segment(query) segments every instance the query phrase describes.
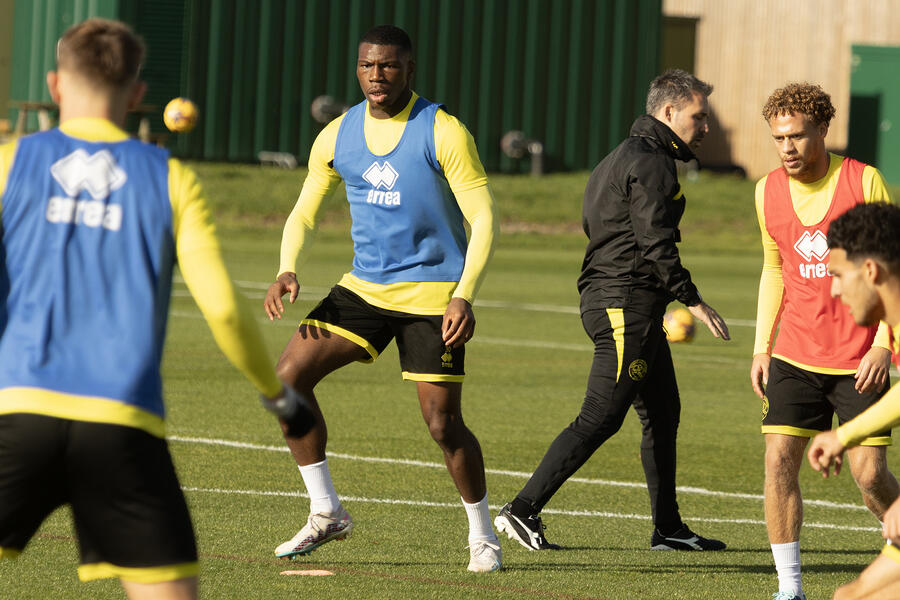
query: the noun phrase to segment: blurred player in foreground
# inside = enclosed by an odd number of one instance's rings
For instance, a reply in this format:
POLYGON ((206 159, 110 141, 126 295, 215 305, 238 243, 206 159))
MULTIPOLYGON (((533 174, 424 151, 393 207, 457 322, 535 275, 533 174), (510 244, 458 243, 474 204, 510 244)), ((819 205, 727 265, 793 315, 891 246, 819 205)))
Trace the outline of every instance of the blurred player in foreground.
POLYGON ((673 299, 680 302, 718 338, 729 339, 728 328, 719 314, 702 300, 688 270, 681 264, 677 243, 681 241, 678 226, 686 204, 678 181, 675 160, 690 161, 708 130, 710 85, 681 70, 669 70, 651 82, 644 114, 633 123, 629 136, 597 165, 586 186, 583 209, 583 228, 589 239, 578 285, 583 326, 594 344, 593 361, 581 410, 575 420, 557 436, 524 488, 499 513, 494 524, 530 551, 559 548, 545 539, 540 512, 554 494, 620 426, 632 405, 642 424, 641 459, 648 489, 654 528, 650 541, 651 550, 724 550, 725 543, 695 534, 682 522, 676 497, 676 442, 681 406, 673 362, 663 327, 664 310, 673 299))
MULTIPOLYGON (((798 475, 808 438, 830 428, 835 412, 843 424, 873 404, 889 388, 888 373, 890 354, 886 326, 876 334, 877 322, 866 328, 856 325, 846 308, 830 295, 831 282, 825 263, 828 252, 825 236, 829 223, 850 208, 860 203, 891 202, 884 180, 877 168, 827 152, 825 139, 834 110, 828 94, 817 85, 796 82, 773 91, 762 110, 783 165, 760 180, 756 187, 756 206, 765 257, 759 287, 755 349, 750 374, 753 390, 764 400, 761 432, 765 435, 765 506, 767 529, 780 585, 775 600, 802 600, 800 539, 803 511, 798 475), (773 349, 771 341, 777 328, 778 333, 773 349)), ((851 451, 851 469, 866 505, 878 519, 900 492, 897 481, 887 468, 886 447, 891 442, 890 431, 881 431, 851 451)))
MULTIPOLYGON (((860 325, 873 326, 882 321, 892 327, 891 343, 895 359, 900 363, 900 207, 883 204, 856 206, 832 223, 828 233, 829 259, 828 268, 832 276, 831 294, 847 305, 854 320, 860 325)), ((819 434, 813 439, 808 452, 808 459, 812 467, 827 477, 832 464, 836 475, 840 472, 845 450, 856 446, 873 434, 900 425, 900 385, 894 385, 883 398, 860 415, 836 429, 819 434)), ((871 600, 900 598, 900 501, 895 501, 883 515, 883 533, 886 543, 881 554, 855 581, 836 590, 834 600, 871 600)))
POLYGON ((175 261, 223 352, 262 393, 264 403, 300 431, 311 426, 311 414, 296 393, 283 387, 271 365, 258 328, 225 269, 202 189, 193 173, 162 149, 130 139, 123 129, 126 112, 139 103, 147 86, 138 79, 144 44, 124 23, 92 18, 67 30, 57 44, 57 70, 46 75, 50 93, 60 110, 60 128, 22 138, 0 148, 0 482, 0 558, 16 558, 46 517, 62 504, 71 504, 81 554, 78 575, 83 581, 118 576, 129 598, 191 599, 197 597, 197 553, 189 513, 166 445, 160 368, 173 269, 175 261))
POLYGON ((270 319, 280 318, 284 310, 281 297, 288 292, 293 303, 299 291, 296 264, 308 247, 320 203, 344 180, 352 219, 353 267, 301 323, 279 359, 279 374, 310 400, 318 420, 312 432, 303 437, 285 435, 311 498, 307 524, 291 539, 276 547, 276 556, 287 558, 304 554, 331 540, 347 537, 354 523, 341 503, 333 485, 325 452, 327 432, 312 390, 326 375, 354 361, 372 362, 396 337, 403 379, 416 382, 421 411, 431 435, 443 452, 445 463, 462 498, 469 521, 470 572, 487 572, 501 568, 501 549, 491 526, 482 454, 478 441, 464 423, 460 409, 466 343, 474 333, 473 301, 492 251, 496 227, 490 190, 471 134, 441 106, 416 95, 409 86, 415 69, 410 38, 401 28, 381 25, 364 34, 359 45, 356 72, 365 100, 325 127, 312 146, 308 174, 295 207, 285 225, 278 278, 268 290, 264 308, 270 319), (464 221, 472 228, 467 244, 464 221))

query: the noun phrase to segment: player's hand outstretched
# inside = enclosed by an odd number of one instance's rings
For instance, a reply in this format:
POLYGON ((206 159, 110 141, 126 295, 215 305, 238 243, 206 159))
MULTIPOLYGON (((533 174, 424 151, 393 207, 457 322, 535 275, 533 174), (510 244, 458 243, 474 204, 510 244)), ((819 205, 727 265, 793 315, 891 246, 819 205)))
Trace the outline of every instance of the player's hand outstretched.
POLYGON ((443 317, 442 326, 442 337, 445 345, 455 348, 463 345, 473 336, 475 327, 475 320, 473 311, 470 303, 463 298, 453 297, 450 301, 443 317))
POLYGON ((725 340, 730 340, 730 336, 728 328, 723 318, 709 305, 701 301, 699 304, 687 307, 693 316, 705 324, 713 335, 717 338, 721 338, 725 340))
POLYGON ((829 470, 832 465, 834 466, 834 474, 838 475, 841 469, 843 460, 843 455, 845 448, 844 444, 840 441, 835 431, 831 430, 819 434, 815 436, 810 445, 807 455, 809 462, 813 469, 822 473, 823 477, 827 478, 830 475, 829 470))
POLYGON ((883 524, 882 533, 884 538, 891 541, 896 546, 900 541, 900 501, 894 501, 893 503, 883 515, 883 524))
POLYGON ((268 289, 264 303, 264 308, 270 321, 272 321, 276 318, 281 319, 284 312, 284 306, 282 300, 282 296, 289 292, 289 301, 292 305, 298 296, 299 292, 299 285, 295 273, 291 272, 284 272, 272 283, 268 289))
POLYGON ((888 381, 891 356, 891 352, 885 348, 875 346, 868 351, 861 360, 856 372, 854 376, 856 380, 855 389, 860 393, 878 390, 888 381))

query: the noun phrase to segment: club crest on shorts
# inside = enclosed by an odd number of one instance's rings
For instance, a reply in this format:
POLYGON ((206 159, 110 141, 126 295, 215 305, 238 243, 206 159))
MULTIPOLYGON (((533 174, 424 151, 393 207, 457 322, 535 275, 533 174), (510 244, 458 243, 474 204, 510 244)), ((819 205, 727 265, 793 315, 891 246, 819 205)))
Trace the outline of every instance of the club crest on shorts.
POLYGON ((453 359, 452 350, 450 346, 446 346, 444 352, 441 357, 442 364, 442 368, 453 369, 453 359))
POLYGON ((763 397, 762 408, 762 415, 763 419, 765 419, 767 415, 769 408, 769 402, 767 397, 763 397))
POLYGON ((642 359, 636 359, 630 363, 628 370, 628 374, 631 379, 635 381, 639 381, 645 377, 648 370, 648 366, 646 361, 642 359))

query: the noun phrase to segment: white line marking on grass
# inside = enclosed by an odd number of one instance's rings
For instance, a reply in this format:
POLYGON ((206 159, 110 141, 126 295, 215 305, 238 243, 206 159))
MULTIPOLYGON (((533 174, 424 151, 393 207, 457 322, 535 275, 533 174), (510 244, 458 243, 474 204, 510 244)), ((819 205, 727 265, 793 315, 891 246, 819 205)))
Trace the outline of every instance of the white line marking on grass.
MULTIPOLYGON (((352 502, 437 508, 460 508, 461 503, 434 502, 430 501, 387 498, 375 498, 341 495, 341 501, 352 502)), ((292 491, 245 490, 183 486, 182 489, 187 492, 205 493, 229 495, 242 495, 299 498, 309 498, 308 494, 292 491)), ((543 509, 542 514, 636 520, 651 521, 651 516, 629 513, 619 513, 603 511, 566 510, 558 509, 543 509)), ((740 519, 689 517, 692 522, 764 526, 766 521, 755 519, 740 519)), ((825 523, 806 522, 805 527, 846 531, 879 532, 881 528, 853 526, 825 523)), ((502 505, 490 505, 489 508, 493 511, 499 510, 502 505)))
MULTIPOLYGON (((536 303, 519 303, 500 300, 483 300, 476 300, 474 304, 476 307, 519 310, 561 314, 580 314, 580 307, 568 305, 552 305, 536 303)), ((303 285, 299 297, 306 299, 317 299, 327 294, 331 288, 303 285)), ((234 280, 238 286, 245 289, 267 291, 271 283, 240 280, 234 280)), ((756 321, 745 319, 726 319, 726 324, 730 326, 747 327, 756 327, 756 321)), ((181 277, 175 276, 172 281, 183 285, 184 281, 181 277)), ((264 298, 266 294, 245 294, 250 297, 257 298, 264 298)), ((190 294, 184 294, 177 290, 172 293, 179 296, 190 294)))
MULTIPOLYGON (((172 435, 166 438, 172 442, 191 443, 222 446, 243 449, 276 452, 289 452, 288 448, 284 446, 265 445, 229 440, 172 435)), ((442 463, 407 459, 361 456, 329 451, 328 457, 362 462, 392 464, 445 470, 446 466, 442 463)), ((760 494, 727 492, 689 486, 677 486, 678 493, 758 501, 762 501, 764 497, 760 494)), ((581 484, 642 489, 647 488, 644 482, 629 482, 610 480, 573 477, 567 481, 581 484)), ((862 505, 821 500, 804 499, 804 505, 833 509, 859 510, 864 511, 869 510, 862 505)), ((507 476, 528 480, 532 474, 528 472, 494 469, 484 469, 487 474, 507 476)))

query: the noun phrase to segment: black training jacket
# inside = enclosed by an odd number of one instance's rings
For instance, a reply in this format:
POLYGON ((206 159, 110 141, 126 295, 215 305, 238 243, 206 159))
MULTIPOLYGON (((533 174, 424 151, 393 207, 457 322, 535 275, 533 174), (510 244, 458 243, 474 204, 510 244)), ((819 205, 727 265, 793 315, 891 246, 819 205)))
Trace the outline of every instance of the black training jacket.
POLYGON ((689 306, 699 303, 701 299, 687 269, 682 266, 676 244, 680 239, 678 225, 686 205, 677 178, 675 159, 686 161, 694 158, 693 152, 668 126, 649 115, 643 115, 635 121, 627 138, 599 163, 592 173, 586 187, 583 208, 583 228, 589 239, 578 285, 581 296, 581 311, 602 308, 626 308, 650 315, 661 315, 668 303, 675 299, 689 306))

